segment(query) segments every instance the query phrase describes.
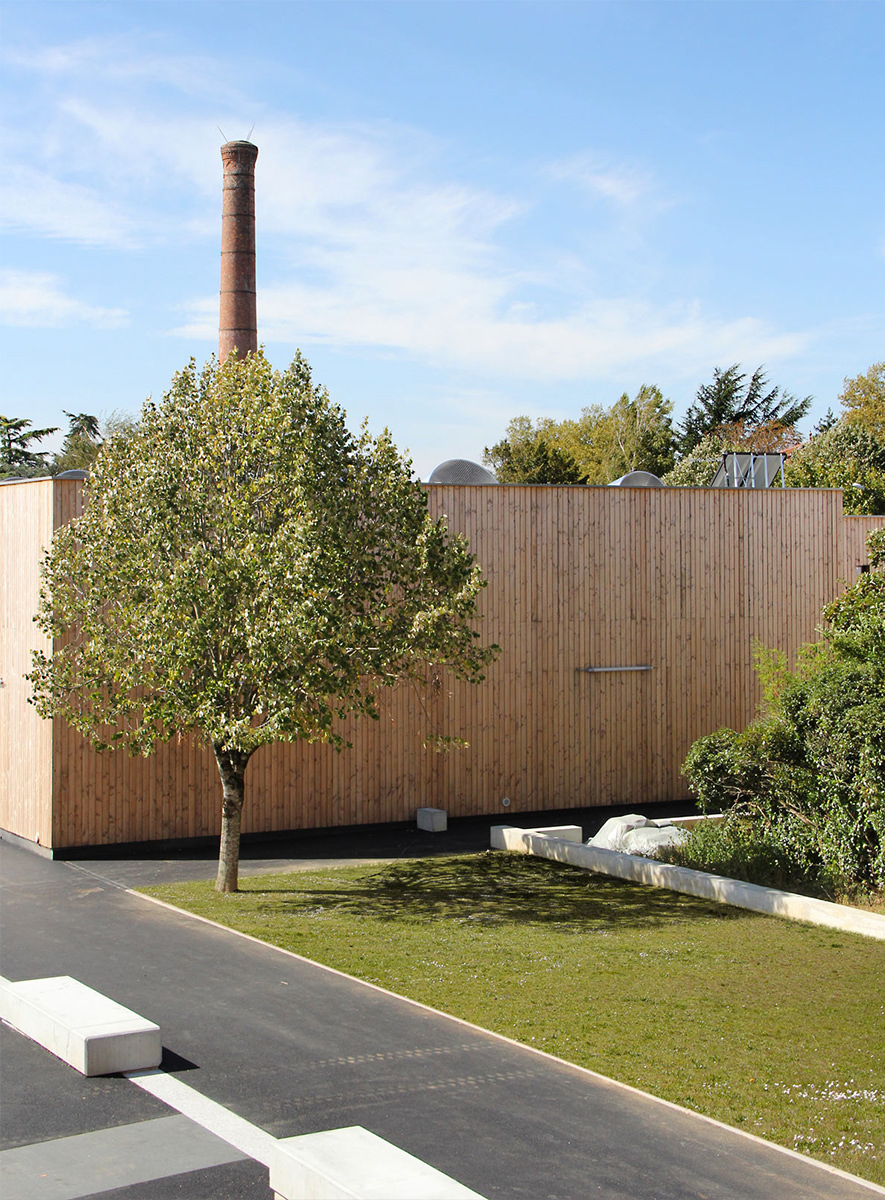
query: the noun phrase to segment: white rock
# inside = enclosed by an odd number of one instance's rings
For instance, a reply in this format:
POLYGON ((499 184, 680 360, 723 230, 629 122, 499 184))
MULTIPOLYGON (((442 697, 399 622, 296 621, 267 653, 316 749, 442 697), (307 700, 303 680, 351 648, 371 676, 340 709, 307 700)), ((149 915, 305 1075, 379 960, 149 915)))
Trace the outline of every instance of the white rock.
POLYGON ((589 839, 586 844, 599 848, 620 851, 622 847, 623 837, 632 830, 646 826, 648 822, 646 818, 640 814, 629 814, 624 816, 609 818, 595 835, 589 839))
POLYGON ((636 828, 626 833, 623 838, 620 849, 625 853, 640 855, 647 857, 654 857, 656 851, 662 847, 674 845, 685 840, 688 835, 685 831, 674 826, 664 827, 656 827, 648 826, 644 828, 636 828))

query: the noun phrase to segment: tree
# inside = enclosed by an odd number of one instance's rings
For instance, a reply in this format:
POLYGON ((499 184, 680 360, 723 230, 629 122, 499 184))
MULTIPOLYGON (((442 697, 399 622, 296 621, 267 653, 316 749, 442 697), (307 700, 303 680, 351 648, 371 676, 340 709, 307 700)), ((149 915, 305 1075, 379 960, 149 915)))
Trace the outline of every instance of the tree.
POLYGON ((69 428, 60 451, 54 458, 52 465, 53 474, 74 469, 88 469, 94 461, 101 447, 103 440, 100 424, 97 417, 84 413, 75 414, 63 410, 65 415, 69 420, 69 428))
POLYGON ((680 427, 678 437, 679 458, 685 458, 707 435, 739 425, 744 434, 758 426, 779 426, 785 429, 793 428, 807 413, 812 401, 811 395, 800 400, 778 387, 768 389, 768 381, 761 365, 749 378, 740 369, 740 363, 725 369, 715 368, 712 383, 701 386, 680 427))
POLYGON ((828 408, 824 416, 817 421, 812 430, 812 437, 816 436, 827 431, 837 424, 839 418, 835 414, 831 408, 828 408))
POLYGON ((767 453, 789 453, 801 440, 798 431, 792 426, 783 426, 776 421, 769 424, 753 425, 748 426, 741 422, 719 428, 708 434, 664 476, 664 482, 669 486, 696 487, 709 487, 722 461, 722 455, 734 451, 760 454, 767 453))
POLYGON ((98 418, 92 415, 83 413, 76 414, 63 410, 65 416, 69 417, 69 431, 67 436, 71 438, 87 438, 93 441, 101 440, 100 425, 98 418))
POLYGON ((575 462, 584 482, 590 485, 607 484, 618 476, 611 474, 610 458, 613 441, 610 412, 597 404, 582 409, 579 417, 556 422, 549 419, 543 422, 544 436, 553 442, 575 462))
POLYGON ((402 678, 423 680, 429 663, 476 683, 498 648, 481 646, 473 622, 483 578, 463 537, 448 537, 444 521, 430 519, 425 494, 387 435, 354 437, 300 355, 280 374, 258 353, 179 372, 161 404, 146 403, 135 432, 108 441, 89 475, 84 516, 56 532, 44 569, 38 625, 57 640, 53 655, 35 654, 30 677, 40 715, 63 717, 100 748, 121 745, 144 755, 172 735, 193 734, 212 747, 223 788, 217 890, 237 890, 240 827, 246 766, 258 747, 279 740, 325 740, 340 748, 344 743, 338 722, 350 713, 377 716, 375 691, 402 678))
POLYGON ((720 430, 706 435, 662 478, 666 485, 672 487, 709 487, 722 460, 722 455, 734 447, 720 430))
POLYGON ((137 426, 137 420, 129 414, 115 410, 99 419, 88 414, 72 414, 65 412, 69 419, 69 431, 59 453, 55 455, 50 465, 53 474, 74 469, 90 470, 107 439, 131 436, 137 426))
POLYGON ((879 437, 867 425, 856 419, 844 416, 837 423, 810 439, 793 451, 787 463, 786 484, 790 487, 812 487, 843 488, 843 510, 850 514, 885 514, 885 436, 879 437))
POLYGON ((35 451, 31 449, 32 443, 39 441, 56 432, 56 427, 37 430, 31 429, 32 423, 29 419, 17 419, 0 416, 0 477, 28 477, 47 473, 46 457, 49 451, 35 451))
POLYGON ((544 417, 534 422, 527 416, 516 417, 508 424, 506 437, 484 453, 484 460, 504 483, 592 484, 604 486, 631 470, 646 470, 658 474, 672 466, 673 434, 670 418, 672 407, 656 386, 643 385, 632 400, 625 392, 609 410, 596 405, 583 408, 579 418, 559 421, 544 417))
POLYGON ((484 451, 484 462, 493 469, 500 483, 541 484, 579 484, 585 481, 573 457, 547 438, 542 431, 543 425, 535 428, 528 417, 519 417, 509 423, 506 438, 484 451))
POLYGON ((609 463, 614 473, 612 479, 632 471, 643 470, 661 476, 673 467, 674 459, 674 434, 671 422, 672 405, 654 385, 642 385, 633 400, 624 392, 610 411, 612 443, 609 463))
POLYGON ((881 442, 885 443, 885 360, 871 366, 867 371, 851 379, 846 378, 839 398, 842 404, 846 419, 863 425, 881 442))

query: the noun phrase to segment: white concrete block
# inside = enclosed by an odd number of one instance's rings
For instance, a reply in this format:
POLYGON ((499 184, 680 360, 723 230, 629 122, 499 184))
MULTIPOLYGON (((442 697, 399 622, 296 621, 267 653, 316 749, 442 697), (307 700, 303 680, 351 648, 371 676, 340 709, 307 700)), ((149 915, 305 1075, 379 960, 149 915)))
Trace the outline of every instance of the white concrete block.
POLYGON ((538 829, 528 829, 507 825, 490 826, 490 844, 492 849, 525 851, 529 849, 528 839, 531 834, 571 842, 581 843, 583 835, 581 826, 557 826, 538 829))
POLYGON ((447 831, 447 812, 443 809, 427 807, 417 809, 417 827, 425 831, 436 832, 447 831))
POLYGON ((85 1075, 92 1076, 159 1067, 162 1057, 160 1027, 69 976, 15 982, 0 978, 0 1018, 85 1075))
POLYGON ((533 833, 566 841, 581 843, 583 836, 582 827, 575 825, 563 825, 559 826, 538 827, 532 830, 533 833))
POLYGON ((270 1165, 270 1185, 278 1200, 484 1200, 479 1195, 439 1171, 360 1126, 355 1126, 283 1139, 277 1143, 270 1165))
MULTIPOLYGON (((511 829, 516 829, 516 827, 505 825, 494 825, 490 827, 490 845, 492 849, 504 850, 521 849, 521 846, 511 845, 508 844, 508 835, 511 829)), ((516 833, 521 835, 522 831, 517 829, 516 833)))

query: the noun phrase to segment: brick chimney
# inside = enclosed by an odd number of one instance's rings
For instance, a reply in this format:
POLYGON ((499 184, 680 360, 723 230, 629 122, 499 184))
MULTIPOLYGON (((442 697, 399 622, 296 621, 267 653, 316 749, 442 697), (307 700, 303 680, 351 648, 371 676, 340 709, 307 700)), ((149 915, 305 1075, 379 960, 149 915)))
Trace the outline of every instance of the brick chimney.
POLYGON ((220 147, 224 170, 219 333, 219 361, 223 362, 234 348, 242 359, 258 349, 256 303, 254 171, 258 148, 249 141, 231 141, 220 147))

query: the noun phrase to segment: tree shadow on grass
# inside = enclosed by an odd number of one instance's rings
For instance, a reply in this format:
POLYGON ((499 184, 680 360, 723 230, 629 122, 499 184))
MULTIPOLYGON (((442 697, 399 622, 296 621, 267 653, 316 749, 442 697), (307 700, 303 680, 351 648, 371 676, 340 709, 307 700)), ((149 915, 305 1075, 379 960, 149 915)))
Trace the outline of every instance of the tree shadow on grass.
POLYGON ((330 877, 328 886, 276 887, 269 881, 251 880, 240 889, 242 895, 260 896, 256 908, 259 913, 291 916, 343 915, 369 917, 394 923, 411 924, 446 919, 482 926, 525 925, 560 925, 564 932, 584 933, 591 929, 660 926, 699 918, 727 920, 751 915, 741 910, 666 890, 594 874, 568 865, 524 856, 487 851, 476 855, 426 859, 387 864, 338 887, 330 877))

